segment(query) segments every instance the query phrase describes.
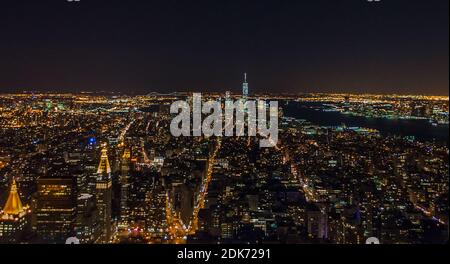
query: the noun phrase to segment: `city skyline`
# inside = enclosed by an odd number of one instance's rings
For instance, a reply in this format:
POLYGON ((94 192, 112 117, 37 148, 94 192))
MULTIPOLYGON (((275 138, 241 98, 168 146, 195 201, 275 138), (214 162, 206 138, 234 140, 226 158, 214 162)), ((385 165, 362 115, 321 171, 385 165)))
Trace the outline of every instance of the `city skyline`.
MULTIPOLYGON (((448 99, 438 97, 353 95, 321 95, 266 97, 256 97, 259 102, 276 100, 281 103, 275 110, 279 119, 276 136, 269 135, 274 147, 261 148, 264 137, 254 137, 250 123, 239 126, 236 110, 236 123, 223 122, 235 128, 237 134, 223 137, 219 135, 179 136, 173 134, 171 124, 175 117, 170 105, 185 101, 189 104, 216 102, 223 108, 235 99, 242 101, 251 100, 246 94, 251 84, 244 81, 242 95, 206 94, 196 100, 196 94, 175 95, 109 96, 82 94, 20 94, 0 95, 0 243, 57 244, 75 240, 83 244, 274 244, 361 244, 374 238, 385 244, 440 244, 448 241, 448 99)), ((251 121, 250 109, 245 116, 251 121)))
MULTIPOLYGON (((0 244, 110 244, 183 245, 175 255, 154 251, 166 259, 201 261, 258 259, 265 262, 282 256, 272 246, 285 249, 285 245, 449 244, 449 24, 449 0, 216 0, 181 1, 57 0, 14 0, 1 5, 0 15, 0 244)), ((127 262, 130 256, 134 254, 122 254, 127 262)))

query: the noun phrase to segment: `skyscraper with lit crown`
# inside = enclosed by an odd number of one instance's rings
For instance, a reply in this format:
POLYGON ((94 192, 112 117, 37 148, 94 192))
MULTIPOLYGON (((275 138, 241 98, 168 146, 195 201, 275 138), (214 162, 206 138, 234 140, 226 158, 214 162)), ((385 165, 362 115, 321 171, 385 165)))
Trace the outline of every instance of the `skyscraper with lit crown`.
POLYGON ((98 242, 103 243, 109 243, 111 238, 111 227, 112 187, 111 169, 108 158, 106 145, 102 150, 99 164, 96 175, 96 191, 97 205, 99 212, 100 227, 102 234, 98 242))
POLYGON ((130 186, 129 179, 129 175, 131 155, 130 150, 127 148, 122 156, 121 161, 121 171, 120 180, 121 186, 120 209, 120 226, 123 227, 127 227, 128 223, 129 213, 128 198, 129 200, 129 190, 130 186))
POLYGON ((22 237, 28 229, 30 220, 29 217, 31 212, 28 206, 23 206, 18 193, 16 182, 17 181, 13 180, 9 194, 6 202, 2 211, 0 211, 0 242, 5 243, 16 243, 20 242, 22 237))

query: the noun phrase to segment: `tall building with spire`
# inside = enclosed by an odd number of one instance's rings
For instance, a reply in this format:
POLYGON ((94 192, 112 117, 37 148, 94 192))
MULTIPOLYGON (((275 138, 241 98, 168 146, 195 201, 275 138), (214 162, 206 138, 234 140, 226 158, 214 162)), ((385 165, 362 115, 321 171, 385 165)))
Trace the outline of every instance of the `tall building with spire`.
POLYGON ((13 178, 13 180, 10 191, 6 202, 4 206, 2 211, 0 211, 0 242, 5 243, 16 243, 20 242, 23 236, 28 230, 30 221, 29 217, 31 212, 28 206, 23 205, 19 196, 16 182, 13 178))
POLYGON ((242 87, 242 96, 246 99, 249 95, 249 88, 247 80, 247 73, 244 73, 244 81, 242 87))
POLYGON ((111 238, 111 223, 112 201, 112 186, 111 169, 108 158, 106 145, 102 150, 99 164, 96 175, 96 197, 99 214, 100 227, 102 234, 100 237, 100 243, 109 243, 111 238))
POLYGON ((125 228, 128 226, 129 214, 129 207, 128 203, 129 197, 129 190, 130 186, 129 179, 129 174, 131 158, 131 153, 129 149, 127 148, 122 156, 121 161, 121 171, 120 180, 121 186, 120 213, 121 227, 125 228))

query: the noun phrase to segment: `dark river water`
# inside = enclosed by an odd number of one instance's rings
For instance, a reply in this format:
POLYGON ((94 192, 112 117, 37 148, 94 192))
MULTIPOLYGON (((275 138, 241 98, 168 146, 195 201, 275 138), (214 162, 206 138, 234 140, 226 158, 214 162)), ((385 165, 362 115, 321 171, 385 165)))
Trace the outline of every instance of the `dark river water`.
POLYGON ((413 120, 397 119, 373 118, 354 116, 342 114, 339 112, 329 112, 313 109, 316 108, 320 108, 321 104, 319 103, 306 103, 292 102, 292 101, 287 104, 285 102, 281 103, 285 116, 306 120, 315 125, 324 126, 339 126, 344 124, 349 127, 363 127, 377 129, 384 135, 413 136, 420 141, 429 141, 448 145, 449 139, 449 125, 442 125, 434 126, 426 120, 413 120))

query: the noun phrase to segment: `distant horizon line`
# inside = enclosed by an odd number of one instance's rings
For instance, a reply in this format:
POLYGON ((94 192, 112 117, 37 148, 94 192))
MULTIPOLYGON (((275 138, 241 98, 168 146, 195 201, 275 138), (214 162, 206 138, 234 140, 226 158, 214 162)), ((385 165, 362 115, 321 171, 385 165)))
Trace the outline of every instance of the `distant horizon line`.
MULTIPOLYGON (((111 91, 80 91, 76 92, 72 91, 61 91, 61 92, 49 90, 45 91, 35 90, 37 91, 29 90, 21 90, 23 91, 9 92, 0 92, 0 95, 27 94, 75 94, 98 95, 102 94, 115 95, 120 95, 139 96, 155 94, 158 95, 165 95, 188 94, 193 93, 200 92, 204 94, 224 94, 229 91, 233 95, 240 95, 240 92, 235 92, 231 90, 219 91, 201 91, 197 90, 183 91, 176 91, 168 93, 158 92, 154 91, 148 92, 133 92, 111 91)), ((441 97, 445 97, 449 98, 449 94, 442 94, 410 93, 382 93, 360 92, 300 92, 296 93, 292 92, 257 92, 252 95, 279 95, 298 96, 311 94, 322 95, 360 95, 383 96, 426 96, 441 97)))

